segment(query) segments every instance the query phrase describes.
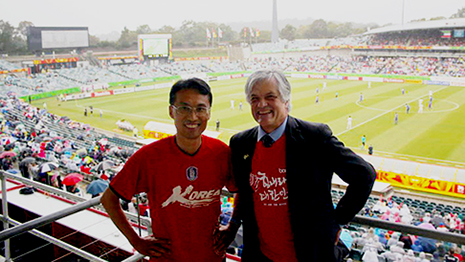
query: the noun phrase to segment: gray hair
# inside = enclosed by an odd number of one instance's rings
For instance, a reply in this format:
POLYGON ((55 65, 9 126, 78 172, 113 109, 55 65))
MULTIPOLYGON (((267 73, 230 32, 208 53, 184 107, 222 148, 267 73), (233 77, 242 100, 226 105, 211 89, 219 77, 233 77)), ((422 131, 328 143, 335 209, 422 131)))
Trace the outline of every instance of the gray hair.
POLYGON ((285 103, 287 102, 287 108, 290 112, 291 108, 291 85, 282 71, 275 69, 260 69, 252 74, 247 80, 245 87, 245 93, 247 101, 250 105, 251 101, 251 94, 253 87, 257 84, 267 81, 273 80, 276 82, 280 96, 281 101, 285 103))

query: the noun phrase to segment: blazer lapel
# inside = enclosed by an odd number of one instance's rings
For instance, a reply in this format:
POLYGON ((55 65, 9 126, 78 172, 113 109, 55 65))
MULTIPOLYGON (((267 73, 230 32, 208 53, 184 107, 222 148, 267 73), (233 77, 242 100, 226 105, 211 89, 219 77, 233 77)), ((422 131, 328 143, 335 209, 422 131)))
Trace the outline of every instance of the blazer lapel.
POLYGON ((248 167, 250 167, 249 174, 251 170, 251 166, 254 153, 257 140, 258 132, 258 127, 254 127, 251 131, 244 139, 247 141, 244 148, 243 155, 244 165, 248 167))
POLYGON ((301 130, 297 126, 295 119, 289 115, 287 125, 285 130, 286 138, 286 174, 288 178, 292 176, 295 172, 294 171, 297 167, 299 163, 294 162, 296 159, 295 154, 301 154, 300 150, 299 145, 303 140, 301 138, 301 130))

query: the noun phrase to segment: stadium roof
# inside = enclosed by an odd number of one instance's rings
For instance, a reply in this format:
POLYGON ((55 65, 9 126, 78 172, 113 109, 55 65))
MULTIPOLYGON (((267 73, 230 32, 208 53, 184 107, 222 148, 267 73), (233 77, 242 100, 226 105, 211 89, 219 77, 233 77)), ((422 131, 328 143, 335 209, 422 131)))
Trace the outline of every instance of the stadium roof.
POLYGON ((384 27, 374 29, 367 32, 364 34, 373 34, 404 31, 417 30, 437 29, 450 28, 465 28, 465 18, 457 18, 459 19, 454 19, 438 20, 428 21, 414 22, 401 25, 392 25, 384 27))

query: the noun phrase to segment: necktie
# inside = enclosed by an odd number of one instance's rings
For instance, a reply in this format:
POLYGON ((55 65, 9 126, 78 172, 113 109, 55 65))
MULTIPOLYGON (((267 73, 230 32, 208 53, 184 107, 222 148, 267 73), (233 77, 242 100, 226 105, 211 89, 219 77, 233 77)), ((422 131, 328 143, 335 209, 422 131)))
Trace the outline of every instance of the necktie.
POLYGON ((261 140, 262 140, 264 146, 267 147, 271 147, 274 142, 274 141, 269 134, 265 134, 267 135, 263 136, 261 140))

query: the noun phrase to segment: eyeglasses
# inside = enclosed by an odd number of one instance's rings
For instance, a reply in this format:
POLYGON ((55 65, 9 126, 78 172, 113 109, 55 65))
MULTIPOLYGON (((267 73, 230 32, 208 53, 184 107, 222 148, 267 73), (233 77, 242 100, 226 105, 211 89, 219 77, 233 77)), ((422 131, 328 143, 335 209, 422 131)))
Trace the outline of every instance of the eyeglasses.
POLYGON ((193 113, 194 111, 197 116, 205 116, 209 114, 210 110, 210 108, 206 107, 198 107, 184 106, 180 106, 170 105, 180 114, 185 115, 189 115, 193 113))

